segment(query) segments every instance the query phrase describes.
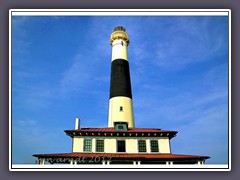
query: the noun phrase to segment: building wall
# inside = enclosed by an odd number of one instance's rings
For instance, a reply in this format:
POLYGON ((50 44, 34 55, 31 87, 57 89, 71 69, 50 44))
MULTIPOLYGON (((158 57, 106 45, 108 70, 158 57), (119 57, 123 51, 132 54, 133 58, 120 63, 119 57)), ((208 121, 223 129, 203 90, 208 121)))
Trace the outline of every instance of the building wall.
POLYGON ((126 140, 126 152, 129 153, 137 153, 138 151, 138 143, 136 138, 128 138, 124 139, 126 140))
POLYGON ((138 140, 146 140, 146 148, 147 152, 145 153, 151 153, 150 142, 150 140, 158 140, 159 149, 159 153, 171 153, 170 144, 169 138, 165 137, 161 137, 155 138, 156 137, 151 138, 147 137, 101 137, 91 136, 93 137, 85 136, 77 136, 73 138, 73 152, 83 152, 84 140, 85 139, 91 139, 92 141, 92 152, 96 152, 96 139, 100 139, 104 140, 104 152, 107 153, 117 153, 117 140, 125 140, 126 144, 126 153, 138 153, 138 140))
POLYGON ((116 138, 105 138, 104 147, 104 152, 109 153, 116 152, 117 151, 116 146, 116 142, 117 142, 116 138))
POLYGON ((75 152, 83 152, 83 140, 85 139, 79 136, 75 136, 74 138, 73 136, 73 147, 72 151, 75 152))
POLYGON ((169 138, 165 137, 160 138, 162 139, 158 139, 159 147, 159 151, 162 153, 170 153, 171 151, 169 138))

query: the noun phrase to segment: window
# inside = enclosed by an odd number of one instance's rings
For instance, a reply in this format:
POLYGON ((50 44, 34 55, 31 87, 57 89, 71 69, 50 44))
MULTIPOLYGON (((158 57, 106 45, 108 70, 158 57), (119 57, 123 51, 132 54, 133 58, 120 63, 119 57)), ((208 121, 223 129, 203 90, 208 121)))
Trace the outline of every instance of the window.
POLYGON ((141 152, 146 152, 146 141, 144 140, 139 140, 138 143, 138 151, 141 152))
POLYGON ((151 142, 151 152, 159 152, 158 145, 158 141, 156 140, 151 140, 150 144, 151 142))
POLYGON ((120 106, 120 112, 123 112, 123 108, 124 107, 120 106))
POLYGON ((118 125, 118 130, 123 130, 124 128, 124 126, 122 125, 118 125))
POLYGON ((125 140, 118 140, 117 143, 117 152, 126 152, 125 144, 125 140))
POLYGON ((124 31, 125 31, 125 28, 121 26, 116 26, 114 29, 114 31, 119 31, 117 30, 124 31))
POLYGON ((93 151, 92 150, 92 140, 90 139, 85 139, 84 142, 84 151, 89 152, 93 151))
POLYGON ((104 152, 104 140, 97 140, 96 143, 96 152, 104 152))

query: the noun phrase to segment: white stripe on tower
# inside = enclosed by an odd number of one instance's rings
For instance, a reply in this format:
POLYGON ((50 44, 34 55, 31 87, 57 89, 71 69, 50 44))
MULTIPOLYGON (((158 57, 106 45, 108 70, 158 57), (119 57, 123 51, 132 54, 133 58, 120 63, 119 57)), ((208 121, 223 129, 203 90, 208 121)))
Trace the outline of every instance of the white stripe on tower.
POLYGON ((120 26, 114 27, 114 31, 111 35, 110 39, 110 43, 112 47, 111 72, 110 93, 108 123, 108 127, 114 127, 114 122, 124 122, 128 123, 128 127, 135 127, 133 110, 132 97, 131 85, 129 68, 127 48, 129 44, 129 39, 124 27, 120 26))
POLYGON ((127 42, 120 39, 119 40, 117 39, 113 41, 112 46, 112 61, 117 59, 128 60, 127 48, 128 44, 129 43, 125 43, 127 42))

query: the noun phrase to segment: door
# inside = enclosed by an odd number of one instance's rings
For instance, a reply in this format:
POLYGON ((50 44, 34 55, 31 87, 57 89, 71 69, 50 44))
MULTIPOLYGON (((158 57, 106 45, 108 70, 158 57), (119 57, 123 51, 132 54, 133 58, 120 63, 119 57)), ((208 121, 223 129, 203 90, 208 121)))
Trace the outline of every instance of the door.
POLYGON ((118 140, 117 143, 117 152, 126 152, 125 144, 125 140, 118 140))

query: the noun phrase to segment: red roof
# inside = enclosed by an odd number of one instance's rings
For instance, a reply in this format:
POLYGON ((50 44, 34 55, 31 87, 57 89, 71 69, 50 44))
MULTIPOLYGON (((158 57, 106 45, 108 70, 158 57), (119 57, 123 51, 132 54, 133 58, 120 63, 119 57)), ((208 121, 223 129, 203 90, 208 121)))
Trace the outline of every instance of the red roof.
POLYGON ((80 136, 84 135, 85 136, 99 135, 104 136, 131 136, 133 133, 134 135, 135 136, 157 136, 155 135, 160 136, 169 137, 170 139, 176 135, 177 133, 177 131, 162 130, 157 128, 128 128, 128 130, 114 130, 116 129, 112 127, 110 128, 83 128, 75 130, 65 130, 66 134, 72 137, 76 135, 80 136), (96 133, 98 134, 93 134, 96 133))
POLYGON ((128 130, 118 130, 118 131, 113 128, 80 128, 82 129, 72 130, 65 130, 65 132, 94 132, 92 133, 97 132, 101 132, 112 133, 116 132, 133 133, 161 133, 165 132, 174 133, 178 133, 175 131, 163 130, 156 128, 128 128, 128 130))
POLYGON ((102 157, 108 157, 120 159, 206 159, 211 158, 207 156, 191 155, 174 154, 168 153, 153 153, 149 154, 145 153, 141 154, 143 153, 79 153, 75 152, 73 153, 67 153, 49 154, 37 154, 33 155, 34 157, 43 158, 78 158, 83 157, 87 158, 102 157))
POLYGON ((177 131, 173 131, 163 130, 155 128, 128 128, 128 130, 114 130, 116 129, 112 127, 110 128, 85 128, 70 130, 65 130, 65 133, 69 136, 71 137, 76 136, 120 136, 133 136, 131 135, 138 136, 143 136, 154 137, 156 136, 169 137, 169 139, 174 138, 177 133, 177 131))

